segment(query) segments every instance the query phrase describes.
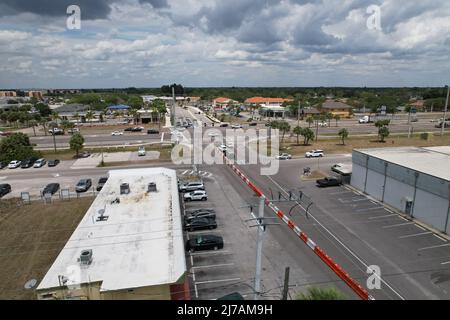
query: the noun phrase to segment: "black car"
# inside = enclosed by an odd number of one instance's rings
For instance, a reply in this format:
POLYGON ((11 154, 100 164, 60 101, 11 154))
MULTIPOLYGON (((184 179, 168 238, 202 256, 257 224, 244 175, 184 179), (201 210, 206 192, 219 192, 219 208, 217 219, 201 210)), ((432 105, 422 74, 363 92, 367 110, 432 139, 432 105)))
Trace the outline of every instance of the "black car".
POLYGON ((134 129, 130 127, 125 129, 124 130, 124 131, 129 132, 130 132, 134 129))
POLYGON ((105 183, 107 182, 108 178, 106 177, 101 177, 99 180, 97 185, 97 189, 95 190, 100 191, 101 191, 105 183))
POLYGON ((7 194, 11 192, 11 185, 7 184, 0 184, 0 197, 2 197, 7 194))
POLYGON ((60 186, 58 183, 51 183, 47 185, 42 192, 43 195, 50 193, 52 195, 56 193, 59 190, 60 186))
POLYGON ((249 126, 257 126, 257 123, 253 122, 249 123, 249 126))
POLYGON ((49 167, 53 167, 57 166, 60 162, 60 160, 56 159, 52 160, 50 160, 47 162, 48 166, 49 167))
POLYGON ((185 223, 188 223, 196 219, 203 218, 214 219, 215 221, 216 215, 214 212, 204 211, 198 211, 198 212, 191 214, 185 216, 185 223))
POLYGON ((76 192, 85 192, 90 189, 90 188, 92 185, 92 180, 90 179, 82 179, 77 183, 76 188, 76 192))
POLYGON ((200 230, 209 229, 213 229, 217 228, 217 224, 215 220, 216 219, 208 218, 196 218, 185 222, 185 230, 193 231, 200 230))
POLYGON ((196 237, 193 237, 189 240, 187 241, 186 246, 186 251, 190 251, 213 250, 222 249, 224 245, 222 237, 213 235, 200 235, 196 237))
POLYGON ((28 159, 24 160, 21 162, 21 166, 22 170, 24 168, 29 168, 33 166, 37 159, 38 158, 30 158, 28 159))
POLYGON ((139 127, 133 127, 131 130, 131 132, 142 132, 143 130, 143 128, 139 127))
POLYGON ((148 129, 147 132, 147 134, 159 134, 159 130, 153 129, 148 129))
POLYGON ((2 169, 6 167, 7 167, 7 163, 3 162, 0 162, 0 169, 2 169))
POLYGON ((327 177, 325 178, 316 180, 317 186, 320 187, 327 187, 338 186, 342 184, 341 180, 337 178, 333 177, 327 177))

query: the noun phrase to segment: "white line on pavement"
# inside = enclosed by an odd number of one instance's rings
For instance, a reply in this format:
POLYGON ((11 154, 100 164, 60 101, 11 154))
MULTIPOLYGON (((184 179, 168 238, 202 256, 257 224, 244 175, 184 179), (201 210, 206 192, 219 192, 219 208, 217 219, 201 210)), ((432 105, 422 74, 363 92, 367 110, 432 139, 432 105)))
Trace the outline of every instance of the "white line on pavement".
POLYGON ((393 211, 389 209, 385 208, 384 209, 384 210, 390 213, 393 213, 393 211))
POLYGON ((415 226, 420 229, 424 231, 427 230, 421 226, 416 224, 415 226))
POLYGON ((420 248, 417 250, 420 251, 431 249, 443 247, 450 246, 450 244, 444 244, 440 245, 432 246, 420 248))
POLYGON ((450 264, 450 261, 446 261, 448 262, 442 262, 441 265, 443 265, 450 264))
POLYGON ((355 211, 360 212, 375 210, 383 209, 385 207, 370 207, 372 208, 368 208, 358 209, 355 211))
POLYGON ((443 238, 438 235, 434 234, 434 236, 444 242, 447 242, 447 240, 443 238))
POLYGON ((212 251, 204 252, 190 253, 190 255, 195 257, 196 256, 206 255, 217 254, 226 254, 230 252, 226 250, 222 250, 220 251, 212 251))
POLYGON ((407 225, 416 224, 413 222, 409 222, 405 223, 397 224, 387 226, 383 226, 383 228, 388 229, 386 228, 391 228, 403 226, 407 225))
POLYGON ((395 216, 399 216, 396 214, 391 214, 387 215, 374 217, 369 218, 369 220, 371 220, 385 218, 395 216))
POLYGON ((399 215, 399 218, 403 220, 408 222, 409 220, 399 215))
POLYGON ((194 283, 197 285, 200 284, 215 283, 220 282, 224 282, 237 281, 241 279, 239 278, 231 278, 227 279, 211 280, 198 282, 194 283))
POLYGON ((418 236, 431 234, 433 232, 429 232, 430 231, 426 232, 423 232, 421 233, 408 235, 404 236, 400 236, 399 239, 403 239, 407 238, 414 237, 418 236))
POLYGON ((219 267, 230 266, 234 265, 234 263, 227 263, 225 264, 220 264, 212 265, 198 266, 192 267, 192 269, 209 268, 219 267))

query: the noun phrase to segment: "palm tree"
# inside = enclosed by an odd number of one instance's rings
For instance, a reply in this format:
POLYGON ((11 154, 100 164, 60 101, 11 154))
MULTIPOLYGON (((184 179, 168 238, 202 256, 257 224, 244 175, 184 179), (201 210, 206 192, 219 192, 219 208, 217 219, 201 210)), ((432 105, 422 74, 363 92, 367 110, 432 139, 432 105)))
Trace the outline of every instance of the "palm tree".
POLYGON ((49 119, 48 117, 42 117, 40 121, 39 122, 43 127, 45 136, 47 136, 47 132, 46 127, 48 123, 49 119))
POLYGON ((314 122, 314 118, 310 116, 308 117, 307 117, 306 121, 309 125, 309 129, 311 126, 314 122))
POLYGON ((282 137, 281 141, 283 144, 285 134, 290 131, 291 127, 287 121, 280 121, 278 127, 278 128, 282 133, 282 137))
POLYGON ((303 130, 300 126, 296 126, 293 130, 293 132, 296 136, 297 140, 297 145, 299 145, 299 137, 302 133, 302 129, 303 130))
POLYGON ((59 112, 54 111, 51 116, 51 119, 56 122, 56 125, 58 125, 58 120, 62 119, 61 118, 59 114, 57 113, 59 112))
POLYGON ((343 146, 344 144, 345 146, 345 139, 348 138, 349 134, 348 130, 345 128, 341 129, 338 133, 338 134, 341 138, 343 146))
POLYGON ((338 126, 338 122, 341 118, 340 115, 336 114, 334 117, 335 122, 336 120, 336 128, 338 126))
POLYGON ((137 109, 132 108, 132 110, 131 108, 128 112, 129 115, 133 117, 133 123, 136 124, 137 124, 137 116, 138 114, 137 109))
POLYGON ((36 138, 36 133, 35 128, 38 124, 38 122, 34 119, 33 119, 29 121, 29 126, 31 126, 33 130, 34 135, 36 138))
POLYGON ((91 110, 90 110, 86 112, 86 118, 89 122, 90 124, 91 122, 91 120, 94 119, 95 115, 93 111, 91 110))
POLYGON ((331 113, 326 113, 325 117, 328 122, 328 126, 331 126, 331 121, 334 117, 335 116, 331 113))

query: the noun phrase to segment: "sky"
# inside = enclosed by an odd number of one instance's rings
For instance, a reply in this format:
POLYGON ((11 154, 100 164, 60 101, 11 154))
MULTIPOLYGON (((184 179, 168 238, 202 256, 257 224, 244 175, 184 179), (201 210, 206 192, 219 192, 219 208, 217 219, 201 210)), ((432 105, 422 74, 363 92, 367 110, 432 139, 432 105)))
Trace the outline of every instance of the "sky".
POLYGON ((179 83, 189 87, 268 86, 285 87, 343 86, 356 87, 443 86, 450 83, 450 1, 446 0, 358 0, 95 0, 0 0, 0 88, 84 88, 159 87, 164 84, 179 83), (77 20, 77 14, 67 13, 68 6, 76 4, 80 9, 80 29, 72 29, 77 20))

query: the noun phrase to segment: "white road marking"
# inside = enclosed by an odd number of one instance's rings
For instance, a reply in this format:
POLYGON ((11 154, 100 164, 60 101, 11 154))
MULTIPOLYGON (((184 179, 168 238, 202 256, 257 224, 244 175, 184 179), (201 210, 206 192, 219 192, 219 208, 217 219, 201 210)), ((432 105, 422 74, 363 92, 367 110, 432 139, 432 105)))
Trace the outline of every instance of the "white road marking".
POLYGON ((443 238, 438 235, 434 234, 434 236, 444 242, 447 242, 447 240, 443 238))
POLYGON ((164 131, 161 136, 161 142, 165 141, 164 140, 164 133, 165 135, 164 131))
POLYGON ((448 262, 442 262, 441 265, 443 265, 450 264, 450 261, 446 261, 448 262))
POLYGON ((385 218, 395 216, 399 216, 396 214, 391 214, 387 215, 374 217, 369 218, 369 220, 371 220, 385 218))
POLYGON ((399 215, 399 218, 403 220, 408 222, 409 220, 399 215))
POLYGON ((213 254, 226 254, 230 252, 226 250, 221 250, 219 251, 212 251, 204 252, 190 253, 190 255, 195 257, 196 256, 206 255, 213 254))
POLYGON ((218 267, 231 266, 235 264, 233 263, 227 263, 225 264, 219 264, 213 265, 197 266, 191 268, 193 269, 210 268, 218 267))
POLYGON ((416 224, 415 226, 420 229, 424 231, 427 230, 421 226, 416 224))
POLYGON ((387 226, 383 226, 383 228, 387 229, 388 228, 393 228, 407 225, 416 224, 413 222, 408 222, 406 223, 396 224, 387 226))
POLYGON ((420 251, 427 250, 437 248, 443 247, 450 246, 450 244, 441 244, 443 245, 438 245, 426 247, 420 248, 417 250, 420 251))
POLYGON ((186 170, 182 172, 181 175, 185 175, 189 170, 186 170))
POLYGON ((383 209, 385 207, 370 207, 372 208, 358 209, 355 211, 360 212, 375 210, 383 209))
POLYGON ((212 280, 197 282, 195 282, 196 285, 201 284, 215 283, 220 282, 224 282, 237 281, 241 279, 239 278, 230 278, 226 279, 212 280))
POLYGON ((433 232, 427 231, 429 232, 424 232, 416 234, 408 235, 404 236, 400 236, 399 239, 403 239, 407 238, 414 237, 418 236, 431 234, 433 232))
POLYGON ((384 210, 390 213, 393 213, 393 211, 389 209, 385 208, 384 209, 384 210))
POLYGON ((378 205, 378 203, 372 200, 370 200, 370 202, 376 205, 378 205))
POLYGON ((351 193, 351 191, 341 191, 337 192, 329 193, 331 195, 335 195, 342 194, 351 193))

